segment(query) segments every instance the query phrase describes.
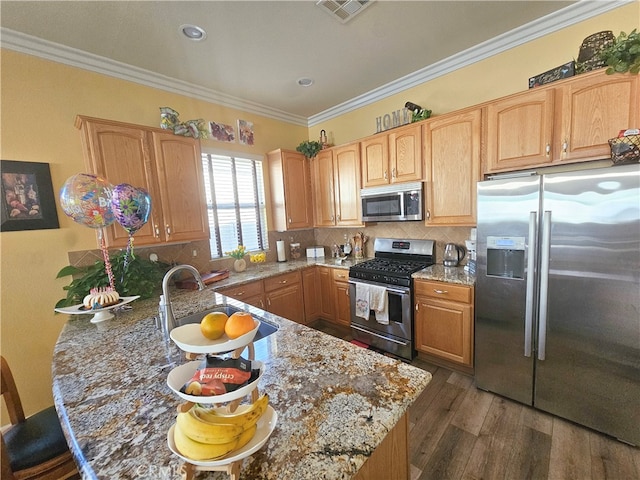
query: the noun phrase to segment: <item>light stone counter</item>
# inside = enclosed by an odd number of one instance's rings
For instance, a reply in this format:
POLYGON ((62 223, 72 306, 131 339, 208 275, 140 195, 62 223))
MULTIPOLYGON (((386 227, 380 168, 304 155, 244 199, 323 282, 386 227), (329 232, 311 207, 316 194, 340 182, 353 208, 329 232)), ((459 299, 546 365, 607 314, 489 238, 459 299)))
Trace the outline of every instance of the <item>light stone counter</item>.
POLYGON ((464 267, 446 267, 441 264, 436 264, 413 274, 412 277, 416 280, 431 280, 470 286, 475 286, 475 276, 469 274, 464 271, 464 267))
MULTIPOLYGON (((241 479, 347 479, 352 478, 431 380, 429 373, 215 293, 211 286, 203 291, 175 291, 173 298, 176 315, 181 316, 225 303, 239 306, 280 326, 276 333, 256 343, 256 358, 265 362, 265 373, 259 383, 259 389, 269 394, 271 404, 279 416, 275 431, 264 447, 243 462, 241 479)), ((166 435, 176 416, 176 408, 182 401, 166 385, 167 373, 176 365, 186 361, 183 354, 172 344, 164 344, 152 318, 157 312, 157 299, 132 302, 132 310, 117 313, 115 318, 96 325, 89 322, 89 316, 71 316, 56 344, 52 368, 54 401, 73 453, 85 479, 178 479, 182 461, 168 450, 166 435)), ((228 479, 223 473, 200 473, 198 479, 228 479)), ((302 262, 277 264, 277 274, 302 262)))

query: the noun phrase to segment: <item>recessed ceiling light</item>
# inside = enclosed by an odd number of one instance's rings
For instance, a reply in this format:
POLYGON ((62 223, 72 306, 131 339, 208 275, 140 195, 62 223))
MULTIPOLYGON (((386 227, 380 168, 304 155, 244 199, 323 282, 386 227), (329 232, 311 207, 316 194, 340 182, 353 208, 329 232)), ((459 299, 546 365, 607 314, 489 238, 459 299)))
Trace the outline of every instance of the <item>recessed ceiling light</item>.
POLYGON ((191 40, 196 41, 201 41, 205 39, 207 35, 205 30, 195 25, 187 24, 180 26, 180 30, 184 36, 191 40))
POLYGON ((299 78, 297 81, 298 85, 305 87, 307 87, 311 86, 314 82, 314 80, 310 78, 302 77, 304 78, 299 78))

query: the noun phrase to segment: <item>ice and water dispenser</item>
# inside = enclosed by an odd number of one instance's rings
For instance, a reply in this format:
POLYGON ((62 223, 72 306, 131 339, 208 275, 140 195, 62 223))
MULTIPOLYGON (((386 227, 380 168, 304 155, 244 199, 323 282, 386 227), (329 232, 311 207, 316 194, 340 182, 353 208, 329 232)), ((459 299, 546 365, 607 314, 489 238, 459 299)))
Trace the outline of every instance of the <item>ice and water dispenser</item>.
POLYGON ((500 277, 520 279, 524 279, 525 255, 525 237, 521 237, 509 236, 505 237, 501 236, 487 236, 487 275, 500 277))

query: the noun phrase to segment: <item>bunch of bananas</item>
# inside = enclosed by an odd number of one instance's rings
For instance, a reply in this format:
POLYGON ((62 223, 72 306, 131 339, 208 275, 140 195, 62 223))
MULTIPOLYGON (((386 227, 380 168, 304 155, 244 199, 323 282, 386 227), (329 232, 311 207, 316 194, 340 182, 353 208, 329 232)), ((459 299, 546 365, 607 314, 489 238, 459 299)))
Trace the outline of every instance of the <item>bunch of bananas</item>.
POLYGON ((257 401, 250 405, 241 406, 233 413, 224 413, 217 410, 204 408, 195 404, 189 411, 178 414, 174 431, 174 442, 177 450, 184 456, 193 460, 213 460, 226 455, 244 446, 251 441, 257 429, 257 423, 267 409, 269 399, 267 394, 263 394, 257 401))
POLYGON ((251 254, 250 257, 250 262, 255 263, 264 263, 266 260, 266 253, 264 252, 259 252, 261 253, 251 254))

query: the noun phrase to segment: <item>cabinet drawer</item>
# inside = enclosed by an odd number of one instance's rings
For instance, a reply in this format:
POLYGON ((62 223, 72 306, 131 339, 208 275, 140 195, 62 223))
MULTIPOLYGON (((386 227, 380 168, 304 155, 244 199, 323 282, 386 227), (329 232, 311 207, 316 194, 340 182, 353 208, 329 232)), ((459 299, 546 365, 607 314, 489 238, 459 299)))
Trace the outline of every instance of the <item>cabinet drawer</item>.
POLYGON ((263 293, 261 281, 257 281, 249 283, 240 286, 232 287, 219 291, 224 295, 240 300, 257 295, 261 295, 263 293))
POLYGON ((468 303, 472 303, 472 287, 447 283, 442 282, 422 281, 415 281, 415 294, 433 298, 445 299, 458 302, 468 303))
POLYGON ((334 281, 343 282, 348 282, 349 276, 349 272, 347 269, 333 268, 332 269, 332 273, 334 281))
POLYGON ((299 283, 301 279, 299 270, 294 272, 292 272, 265 279, 264 282, 264 286, 265 292, 269 292, 292 284, 299 283))

